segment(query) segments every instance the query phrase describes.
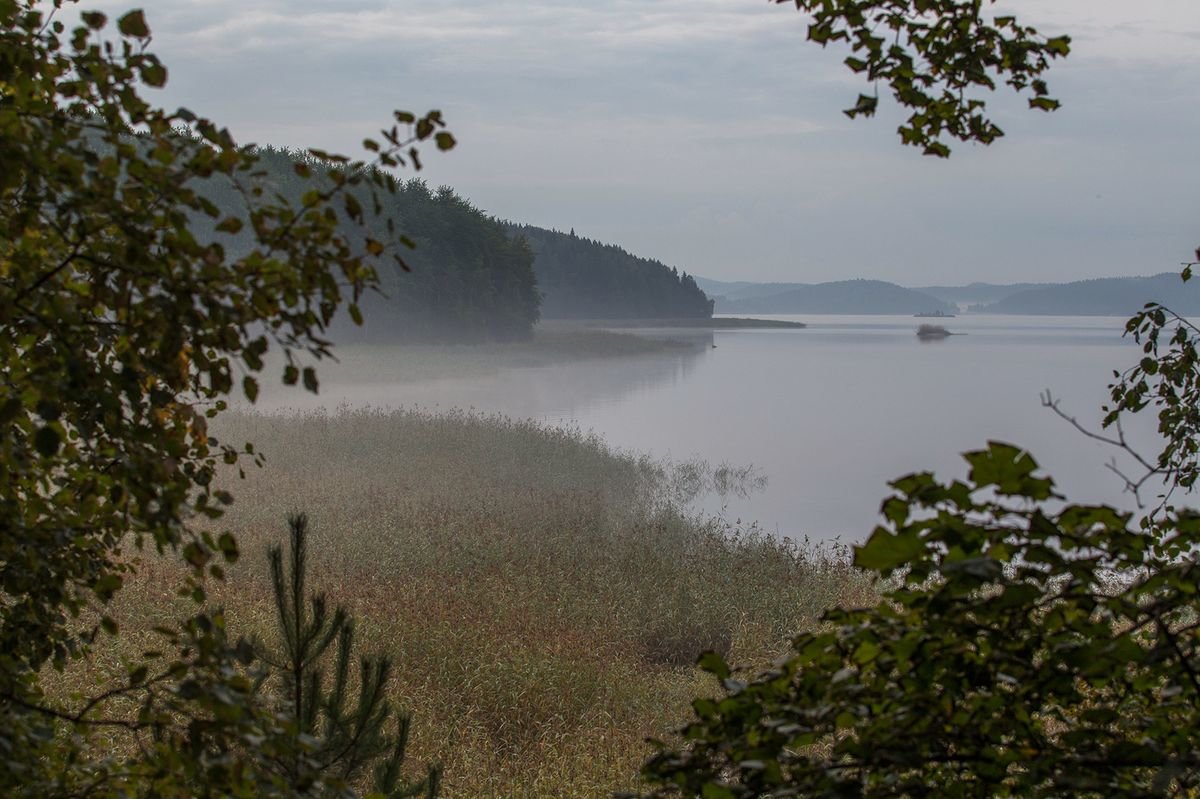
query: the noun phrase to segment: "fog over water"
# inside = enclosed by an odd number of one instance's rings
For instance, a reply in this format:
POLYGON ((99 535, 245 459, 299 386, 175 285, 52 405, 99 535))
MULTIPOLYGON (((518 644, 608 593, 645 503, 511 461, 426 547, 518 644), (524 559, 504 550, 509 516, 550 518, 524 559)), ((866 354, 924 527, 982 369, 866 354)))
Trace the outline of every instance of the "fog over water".
MULTIPOLYGON (((769 478, 766 489, 745 499, 708 499, 705 509, 734 519, 753 520, 774 534, 858 542, 871 531, 889 479, 917 470, 932 470, 944 477, 966 475, 959 453, 995 439, 1026 447, 1072 500, 1133 505, 1106 464, 1116 451, 1086 438, 1040 405, 1039 393, 1048 387, 1069 411, 1097 429, 1113 370, 1132 366, 1140 352, 1122 333, 1124 318, 963 316, 941 322, 958 336, 923 343, 915 335, 917 318, 897 316, 804 316, 808 329, 655 332, 687 340, 687 346, 652 355, 587 360, 551 367, 521 366, 449 379, 417 381, 389 378, 386 347, 370 349, 374 369, 361 352, 347 351, 344 365, 323 369, 321 395, 266 392, 259 407, 413 406, 440 409, 459 407, 576 425, 597 432, 614 447, 681 459, 699 456, 713 463, 752 464, 769 478)), ((1148 416, 1125 428, 1147 453, 1154 451, 1154 420, 1148 416)))

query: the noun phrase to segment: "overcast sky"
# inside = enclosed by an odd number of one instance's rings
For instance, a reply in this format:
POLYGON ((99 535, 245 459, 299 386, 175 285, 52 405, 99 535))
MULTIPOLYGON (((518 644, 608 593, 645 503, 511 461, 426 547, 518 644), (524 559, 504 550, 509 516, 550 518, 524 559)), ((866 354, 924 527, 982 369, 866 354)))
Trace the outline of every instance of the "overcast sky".
MULTIPOLYGON (((391 109, 442 109, 461 146, 448 155, 429 154, 423 176, 434 184, 448 184, 490 214, 596 238, 715 279, 812 282, 865 276, 907 284, 1058 280, 1171 271, 1200 244, 1200 0, 1012 0, 1003 5, 1048 34, 1068 33, 1074 37, 1073 55, 1051 68, 1051 91, 1065 107, 1050 115, 1023 109, 1024 100, 996 94, 993 119, 1010 135, 988 148, 960 144, 946 163, 900 145, 894 129, 903 116, 889 103, 875 120, 848 121, 841 113, 863 87, 840 63, 846 52, 805 42, 806 18, 790 6, 754 0, 156 0, 144 2, 156 50, 170 69, 170 83, 156 98, 165 106, 184 105, 229 127, 240 141, 326 148, 358 156, 360 140, 389 122, 391 109)), ((117 12, 137 4, 104 1, 82 5, 117 12)))

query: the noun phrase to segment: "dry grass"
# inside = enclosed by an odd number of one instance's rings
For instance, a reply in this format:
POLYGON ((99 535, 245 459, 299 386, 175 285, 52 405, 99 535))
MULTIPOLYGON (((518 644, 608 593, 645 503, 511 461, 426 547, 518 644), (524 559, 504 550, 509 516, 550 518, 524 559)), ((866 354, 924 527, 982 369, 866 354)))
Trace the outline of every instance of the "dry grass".
MULTIPOLYGON (((408 411, 344 411, 332 415, 226 416, 216 434, 233 441, 251 440, 266 454, 268 464, 232 486, 238 501, 225 521, 238 534, 244 557, 212 594, 241 630, 271 632, 273 621, 263 551, 284 536, 287 512, 304 509, 312 520, 311 581, 358 615, 364 649, 387 651, 400 663, 394 693, 414 717, 413 762, 438 761, 444 764, 446 797, 595 797, 635 786, 647 736, 666 736, 685 719, 691 698, 711 688, 690 664, 703 648, 725 650, 736 662, 761 664, 779 654, 790 636, 813 623, 823 609, 835 603, 856 604, 870 597, 870 585, 835 552, 774 540, 753 529, 731 530, 680 512, 680 487, 729 482, 731 472, 688 465, 682 469, 610 450, 600 440, 574 430, 462 413, 437 416, 408 411)), ((187 611, 172 594, 171 567, 149 560, 118 602, 126 630, 121 645, 136 653, 148 624, 187 611)))

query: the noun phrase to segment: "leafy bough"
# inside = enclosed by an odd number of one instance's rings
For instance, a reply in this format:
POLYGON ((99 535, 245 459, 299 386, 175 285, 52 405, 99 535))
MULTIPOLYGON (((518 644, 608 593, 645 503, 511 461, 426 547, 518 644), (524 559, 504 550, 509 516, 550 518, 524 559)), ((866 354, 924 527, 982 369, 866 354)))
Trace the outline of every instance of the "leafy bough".
MULTIPOLYGON (((1131 524, 1132 516, 1104 506, 1072 505, 1049 510, 1058 497, 1031 457, 1017 447, 994 442, 965 456, 971 468, 966 481, 940 482, 927 472, 899 479, 882 509, 886 520, 856 552, 856 564, 890 581, 891 587, 876 607, 831 611, 825 629, 796 638, 792 654, 775 668, 743 682, 715 653, 704 656, 700 665, 722 682, 720 697, 695 701, 696 718, 683 732, 685 747, 663 747, 645 768, 654 796, 753 797, 916 796, 1169 796, 1200 786, 1200 602, 1197 567, 1190 558, 1168 557, 1160 540, 1131 524)), ((1200 543, 1200 515, 1189 510, 1165 514, 1159 529, 1172 531, 1169 552, 1200 543)))

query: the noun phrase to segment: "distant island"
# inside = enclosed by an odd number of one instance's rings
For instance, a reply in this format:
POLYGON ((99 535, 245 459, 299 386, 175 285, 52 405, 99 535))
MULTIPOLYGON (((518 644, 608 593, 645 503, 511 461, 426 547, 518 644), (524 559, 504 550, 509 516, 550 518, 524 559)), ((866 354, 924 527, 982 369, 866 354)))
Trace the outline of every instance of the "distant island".
POLYGON ((696 282, 714 300, 714 312, 728 314, 901 314, 938 313, 952 316, 957 310, 956 306, 930 295, 884 281, 860 279, 812 284, 773 284, 727 283, 698 278, 696 282))
POLYGON ((991 303, 971 305, 967 310, 973 313, 1046 315, 1091 315, 1127 317, 1141 309, 1147 302, 1159 302, 1184 315, 1200 315, 1200 286, 1193 282, 1184 283, 1178 273, 1169 272, 1147 277, 1106 278, 1047 285, 1024 289, 991 303))
POLYGON ((716 313, 892 314, 945 319, 960 313, 979 313, 1025 315, 1083 315, 1128 317, 1149 302, 1160 302, 1183 315, 1200 315, 1200 280, 1184 283, 1177 272, 1166 272, 1151 276, 1103 278, 1062 283, 1029 283, 997 284, 977 282, 960 286, 928 286, 908 288, 877 280, 852 280, 813 284, 785 283, 724 282, 697 277, 695 282, 713 299, 716 313))
POLYGON ((939 325, 923 324, 917 328, 916 334, 919 339, 924 340, 933 340, 945 338, 954 334, 944 327, 939 325))
POLYGON ((966 285, 952 286, 944 285, 922 286, 912 286, 913 290, 928 294, 948 303, 952 303, 961 308, 965 308, 972 305, 982 305, 998 301, 1022 291, 1043 288, 1051 284, 1039 283, 1028 283, 998 284, 979 282, 973 282, 966 285))
POLYGON ((706 330, 749 329, 802 329, 807 327, 806 323, 795 321, 752 318, 724 317, 704 318, 628 319, 566 320, 552 320, 542 323, 542 327, 550 329, 580 327, 611 329, 666 328, 690 328, 706 330))

